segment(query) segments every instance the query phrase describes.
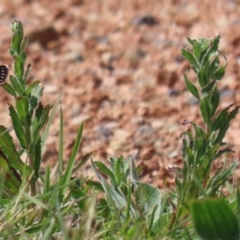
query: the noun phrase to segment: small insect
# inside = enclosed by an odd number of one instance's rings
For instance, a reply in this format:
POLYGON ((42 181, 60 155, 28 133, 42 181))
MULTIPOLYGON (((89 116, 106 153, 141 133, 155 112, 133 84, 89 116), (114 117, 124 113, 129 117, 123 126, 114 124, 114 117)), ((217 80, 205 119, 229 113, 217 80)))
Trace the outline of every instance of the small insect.
POLYGON ((6 65, 0 65, 0 84, 5 82, 7 78, 9 71, 9 67, 6 65))

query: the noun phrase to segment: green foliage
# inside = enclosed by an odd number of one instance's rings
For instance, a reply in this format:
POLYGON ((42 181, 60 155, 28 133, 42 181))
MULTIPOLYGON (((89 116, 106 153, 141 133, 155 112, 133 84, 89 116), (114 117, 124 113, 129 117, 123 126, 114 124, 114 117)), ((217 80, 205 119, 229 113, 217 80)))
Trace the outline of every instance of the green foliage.
POLYGON ((165 203, 163 202, 163 195, 160 190, 145 183, 140 183, 139 178, 139 173, 140 169, 136 168, 133 159, 130 157, 124 160, 122 156, 117 159, 113 158, 110 159, 110 168, 100 162, 92 162, 93 168, 101 183, 101 189, 106 195, 108 201, 104 201, 105 207, 102 206, 101 209, 106 217, 110 219, 114 216, 118 216, 118 220, 116 223, 116 228, 122 228, 126 223, 128 224, 126 230, 128 233, 134 230, 131 227, 137 222, 141 222, 145 224, 141 226, 142 227, 146 236, 155 236, 161 229, 164 225, 162 221, 163 209, 165 203))
POLYGON ((146 183, 140 182, 141 170, 141 165, 137 166, 132 158, 113 157, 106 163, 91 160, 92 169, 98 179, 80 177, 77 173, 92 156, 91 152, 76 161, 83 133, 83 123, 78 129, 74 145, 66 166, 64 168, 63 147, 64 140, 63 129, 63 112, 60 108, 59 139, 59 148, 58 161, 52 170, 47 166, 44 173, 39 172, 42 160, 42 149, 46 141, 52 121, 60 100, 61 92, 54 105, 43 106, 41 99, 44 89, 38 80, 29 83, 27 78, 32 65, 25 66, 27 40, 24 36, 23 25, 15 19, 12 23, 12 39, 9 51, 13 59, 13 69, 14 75, 9 77, 11 83, 5 82, 0 86, 16 100, 14 105, 9 104, 9 113, 17 143, 13 139, 8 130, 5 126, 0 126, 0 239, 137 239, 209 239, 239 239, 240 221, 240 194, 229 181, 237 165, 237 161, 225 161, 217 171, 210 175, 213 161, 220 158, 226 153, 232 152, 223 141, 231 122, 235 117, 239 108, 231 105, 224 109, 219 110, 220 94, 216 84, 224 77, 227 61, 224 55, 218 50, 220 39, 219 35, 212 39, 187 39, 193 50, 182 49, 182 56, 188 60, 191 66, 184 75, 186 86, 189 91, 199 102, 199 108, 205 126, 201 127, 190 121, 184 120, 182 125, 188 125, 192 129, 181 133, 182 147, 183 168, 178 167, 174 169, 176 176, 175 187, 170 190, 160 190, 146 183), (188 73, 191 69, 195 72, 197 83, 188 79, 188 73), (224 199, 222 191, 224 187, 228 189, 230 195, 224 199), (226 64, 221 64, 222 57, 226 64))
MULTIPOLYGON (((211 200, 202 202, 198 199, 215 198, 222 196, 221 190, 232 175, 237 166, 237 161, 223 164, 214 174, 210 174, 212 165, 215 160, 220 158, 224 154, 233 151, 228 148, 223 140, 232 120, 235 118, 239 108, 232 105, 222 110, 218 110, 220 102, 220 95, 217 86, 218 81, 224 76, 225 70, 227 64, 225 56, 218 50, 220 38, 219 35, 212 39, 205 39, 195 40, 188 38, 189 43, 192 45, 192 51, 184 49, 182 51, 183 57, 188 60, 191 66, 184 76, 187 89, 199 102, 199 106, 203 121, 205 125, 203 128, 187 120, 183 120, 183 125, 191 125, 192 131, 188 130, 182 133, 182 148, 183 166, 182 170, 176 179, 176 187, 171 193, 173 198, 176 211, 172 227, 172 237, 179 228, 179 223, 183 221, 189 214, 189 209, 191 209, 195 227, 199 235, 206 239, 233 239, 233 232, 238 235, 238 231, 236 228, 236 219, 231 229, 226 230, 225 235, 219 231, 217 236, 217 229, 221 226, 216 224, 216 219, 225 215, 221 213, 215 214, 220 207, 219 206, 224 204, 228 206, 226 202, 211 200), (195 73, 198 81, 198 85, 189 80, 187 76, 191 68, 195 73), (223 56, 225 64, 221 65, 219 55, 223 56), (203 233, 203 228, 207 229, 203 233)), ((233 218, 234 214, 228 209, 226 213, 233 218)), ((223 219, 221 223, 223 225, 227 221, 223 219)))
POLYGON ((202 239, 209 240, 217 239, 226 240, 230 239, 235 240, 239 239, 239 235, 238 222, 236 217, 230 207, 224 199, 218 198, 220 199, 207 199, 203 201, 193 201, 191 204, 191 212, 193 217, 193 221, 197 232, 202 239))

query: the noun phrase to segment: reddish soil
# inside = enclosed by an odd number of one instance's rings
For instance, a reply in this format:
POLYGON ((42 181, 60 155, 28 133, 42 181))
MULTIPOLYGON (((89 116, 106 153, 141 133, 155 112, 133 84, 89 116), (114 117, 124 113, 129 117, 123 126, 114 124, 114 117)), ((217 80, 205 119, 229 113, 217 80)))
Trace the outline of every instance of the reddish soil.
MULTIPOLYGON (((185 119, 201 124, 198 106, 191 95, 186 91, 183 76, 188 64, 181 56, 181 48, 188 45, 186 38, 215 37, 219 32, 221 36, 220 49, 229 58, 226 76, 219 84, 222 94, 222 108, 233 102, 240 104, 240 8, 238 0, 201 1, 171 0, 165 1, 123 0, 119 1, 107 0, 63 0, 59 1, 1 0, 0 7, 1 22, 0 27, 1 34, 0 41, 0 64, 11 64, 11 59, 8 53, 11 37, 10 27, 12 19, 18 19, 23 23, 26 36, 30 39, 27 50, 29 63, 33 65, 30 80, 40 79, 45 88, 43 99, 44 104, 53 104, 62 89, 61 107, 64 113, 64 123, 65 141, 64 156, 67 163, 71 151, 78 127, 84 120, 84 131, 81 148, 79 152, 78 161, 87 153, 94 151, 93 160, 106 161, 111 156, 132 155, 137 164, 144 163, 143 179, 161 188, 166 176, 170 185, 175 182, 168 170, 169 166, 182 165, 180 132, 187 130, 188 126, 182 126, 181 122, 185 119)), ((59 128, 59 112, 54 121, 44 152, 43 167, 47 164, 54 166, 57 160, 59 128)), ((237 152, 229 159, 238 158, 240 151, 240 114, 232 123, 225 140, 237 152)), ((1 124, 11 126, 6 103, 13 100, 0 88, 0 98, 1 124)), ((87 166, 81 174, 92 175, 91 169, 87 166)))

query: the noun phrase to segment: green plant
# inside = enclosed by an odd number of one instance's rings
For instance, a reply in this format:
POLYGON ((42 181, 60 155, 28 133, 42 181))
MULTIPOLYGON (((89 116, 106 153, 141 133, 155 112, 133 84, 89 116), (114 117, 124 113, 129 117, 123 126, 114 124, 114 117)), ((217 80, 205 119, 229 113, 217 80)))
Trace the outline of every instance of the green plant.
POLYGON ((224 184, 232 175, 237 165, 236 160, 229 164, 225 163, 212 177, 210 173, 212 165, 215 160, 220 158, 223 154, 232 152, 223 141, 225 135, 230 125, 231 120, 235 118, 239 108, 238 106, 230 110, 233 106, 232 104, 228 107, 222 110, 218 110, 220 102, 220 95, 217 86, 217 82, 223 78, 227 62, 226 57, 218 50, 220 37, 219 35, 212 39, 205 39, 195 40, 188 38, 188 42, 192 45, 192 50, 182 49, 182 55, 190 62, 190 67, 184 76, 186 85, 189 91, 199 102, 199 106, 204 124, 203 128, 188 120, 183 120, 183 125, 191 125, 194 131, 194 135, 191 130, 182 133, 182 153, 184 166, 176 178, 176 195, 173 191, 171 196, 175 196, 176 201, 171 203, 175 205, 176 211, 172 226, 174 226, 187 217, 189 213, 189 207, 192 200, 222 196, 220 191, 224 184), (187 76, 190 69, 192 69, 196 75, 198 83, 197 87, 187 76), (225 64, 221 66, 220 59, 221 55, 225 61, 225 64))
POLYGON ((125 159, 122 157, 116 158, 111 158, 109 167, 100 162, 91 162, 94 170, 100 181, 100 186, 98 182, 88 181, 88 184, 95 186, 101 191, 106 194, 106 199, 103 199, 98 206, 102 216, 105 220, 112 221, 112 226, 114 226, 114 234, 112 228, 107 232, 105 236, 113 236, 117 234, 119 238, 126 236, 130 239, 135 239, 134 236, 140 236, 137 234, 141 233, 141 236, 150 237, 157 236, 166 225, 166 217, 164 213, 163 214, 166 202, 166 196, 158 189, 148 184, 140 182, 139 175, 141 171, 140 166, 137 169, 132 158, 125 159), (114 221, 110 220, 112 219, 117 219, 114 221))
POLYGON ((15 239, 24 239, 32 234, 36 236, 45 236, 41 239, 48 239, 49 236, 60 235, 66 239, 70 239, 70 232, 65 225, 65 218, 72 215, 78 205, 87 203, 87 194, 88 188, 85 188, 83 179, 81 188, 84 196, 80 199, 74 200, 70 199, 74 194, 74 188, 70 187, 76 184, 76 180, 71 178, 73 173, 80 169, 86 161, 90 158, 91 154, 86 154, 75 167, 75 162, 81 140, 83 128, 83 124, 79 127, 76 138, 66 169, 63 168, 63 117, 62 110, 60 110, 60 127, 59 160, 55 168, 50 171, 49 166, 45 170, 45 174, 40 174, 40 166, 42 159, 42 149, 46 141, 52 121, 60 99, 61 94, 53 106, 49 105, 43 106, 41 98, 44 89, 38 80, 28 83, 27 80, 31 65, 29 64, 25 70, 26 55, 25 50, 27 44, 27 40, 24 36, 23 27, 20 21, 14 20, 12 23, 12 39, 9 51, 13 59, 13 69, 14 75, 10 76, 10 83, 5 82, 0 86, 15 99, 15 105, 9 104, 9 110, 15 136, 17 140, 14 142, 12 137, 6 127, 0 125, 0 225, 0 237, 5 237, 15 239))
POLYGON ((184 120, 183 125, 191 125, 192 131, 188 130, 182 133, 182 143, 183 169, 176 168, 176 185, 174 189, 164 191, 140 181, 141 165, 137 166, 132 158, 111 158, 107 165, 97 161, 91 161, 93 169, 99 181, 86 177, 72 177, 91 157, 92 153, 87 154, 76 163, 76 158, 81 141, 83 130, 83 123, 78 129, 75 142, 66 167, 63 167, 63 113, 60 107, 59 140, 59 150, 58 161, 52 170, 47 166, 44 173, 40 175, 40 166, 42 158, 42 150, 47 138, 54 114, 57 108, 61 94, 54 105, 42 106, 41 99, 44 89, 38 80, 28 83, 27 79, 31 66, 25 67, 26 55, 25 51, 27 40, 23 35, 23 25, 15 19, 12 23, 12 40, 10 48, 10 53, 13 58, 13 65, 14 75, 10 77, 10 83, 4 82, 1 86, 15 99, 15 106, 9 104, 9 110, 15 136, 16 143, 6 127, 0 125, 0 239, 109 239, 200 239, 239 239, 240 219, 240 192, 236 190, 229 180, 237 165, 236 161, 229 163, 225 162, 215 173, 211 175, 211 169, 213 162, 232 150, 222 141, 239 108, 232 105, 223 110, 219 110, 220 96, 217 85, 224 75, 227 62, 225 57, 218 49, 220 35, 212 39, 188 40, 192 46, 192 50, 182 49, 182 55, 189 61, 191 66, 184 76, 187 89, 198 99, 200 110, 204 124, 204 129, 189 120, 184 120), (191 68, 195 72, 198 82, 198 86, 188 79, 188 72, 191 68), (220 189, 225 186, 229 191, 229 196, 225 198, 220 189), (225 65, 220 64, 221 57, 225 60, 225 65))

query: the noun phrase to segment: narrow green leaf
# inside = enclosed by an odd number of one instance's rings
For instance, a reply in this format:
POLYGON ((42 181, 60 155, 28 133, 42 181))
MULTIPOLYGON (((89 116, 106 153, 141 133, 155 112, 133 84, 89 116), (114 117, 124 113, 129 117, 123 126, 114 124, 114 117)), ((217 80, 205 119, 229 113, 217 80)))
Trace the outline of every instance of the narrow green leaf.
POLYGON ((35 86, 31 88, 30 97, 29 95, 29 100, 31 111, 30 110, 32 116, 32 112, 33 113, 35 109, 38 105, 40 101, 40 99, 42 95, 43 90, 44 88, 39 84, 35 84, 37 85, 33 85, 35 86))
POLYGON ((22 89, 26 88, 25 87, 25 83, 23 82, 24 68, 24 64, 20 56, 16 55, 15 54, 14 59, 13 66, 14 74, 18 81, 22 89))
POLYGON ((194 44, 198 42, 194 39, 190 39, 192 38, 187 37, 188 42, 192 45, 194 45, 194 44))
MULTIPOLYGON (((27 96, 31 96, 32 91, 34 88, 38 88, 39 84, 40 86, 40 81, 38 80, 36 80, 32 82, 28 85, 26 90, 25 93, 27 96)), ((35 92, 37 92, 36 89, 35 92)), ((37 94, 32 94, 35 95, 37 94)))
POLYGON ((220 143, 223 139, 224 138, 227 131, 230 125, 231 120, 233 120, 236 116, 237 113, 239 109, 239 107, 237 107, 232 111, 230 112, 227 118, 223 124, 222 125, 220 129, 217 137, 215 141, 215 144, 220 143))
POLYGON ((42 138, 38 137, 36 142, 36 140, 34 140, 34 147, 35 145, 34 152, 34 178, 35 182, 39 177, 39 175, 41 160, 41 139, 42 138))
POLYGON ((219 130, 225 123, 227 121, 228 115, 227 109, 224 109, 220 111, 214 120, 212 124, 212 130, 215 131, 219 130))
POLYGON ((153 221, 153 225, 157 220, 161 210, 161 203, 162 195, 159 189, 156 188, 150 185, 145 183, 141 183, 138 187, 136 193, 136 199, 139 205, 143 211, 143 213, 146 219, 149 219, 151 215, 155 212, 153 221))
POLYGON ((190 63, 195 71, 198 72, 199 70, 199 64, 195 57, 194 56, 191 52, 183 48, 181 52, 182 52, 183 57, 187 59, 190 63))
POLYGON ((202 88, 202 93, 204 94, 208 94, 209 92, 209 95, 211 90, 212 90, 216 83, 216 80, 214 80, 210 82, 202 88))
POLYGON ((136 168, 134 161, 132 157, 133 156, 129 156, 128 158, 130 169, 129 175, 130 175, 131 182, 135 184, 139 185, 139 179, 136 168))
POLYGON ((238 223, 238 228, 240 232, 240 220, 239 222, 240 216, 240 194, 239 185, 237 188, 237 195, 236 193, 237 197, 237 209, 238 223))
POLYGON ((16 92, 19 94, 17 95, 22 95, 23 91, 22 89, 23 89, 20 85, 18 81, 15 76, 10 75, 10 80, 11 84, 16 92))
POLYGON ((113 184, 116 185, 117 185, 117 183, 115 179, 115 177, 113 173, 107 166, 100 162, 95 161, 94 163, 96 167, 97 167, 99 172, 105 174, 106 176, 106 177, 110 178, 113 184))
POLYGON ((29 102, 27 98, 25 97, 18 97, 16 101, 16 107, 19 118, 23 125, 24 126, 30 126, 31 120, 29 113, 29 102))
POLYGON ((63 153, 64 143, 64 139, 63 122, 63 114, 61 106, 60 109, 60 118, 59 135, 59 152, 58 154, 59 170, 61 176, 63 172, 63 153))
POLYGON ((14 130, 21 146, 22 148, 27 149, 28 147, 25 131, 23 127, 22 123, 16 111, 10 103, 9 105, 9 109, 10 115, 13 125, 14 130))
POLYGON ((49 165, 47 165, 45 170, 44 181, 43 180, 44 184, 44 187, 43 192, 44 190, 43 194, 45 194, 49 192, 50 188, 50 169, 49 165))
POLYGON ((194 146, 194 166, 197 166, 199 163, 199 159, 203 156, 205 155, 206 148, 206 144, 207 144, 206 140, 205 140, 200 137, 199 137, 195 139, 194 146))
POLYGON ((206 140, 207 139, 207 135, 205 131, 199 126, 192 122, 188 122, 194 127, 195 133, 195 138, 201 137, 202 139, 206 140))
POLYGON ((210 80, 207 76, 205 71, 204 68, 200 68, 200 69, 197 75, 198 81, 200 85, 202 88, 206 86, 209 82, 210 80))
POLYGON ((200 101, 200 98, 197 87, 189 81, 186 74, 184 74, 184 77, 187 88, 193 95, 195 97, 200 101))
POLYGON ((219 105, 220 99, 220 95, 218 90, 216 86, 215 86, 212 93, 211 98, 211 114, 213 117, 219 105))
POLYGON ((212 77, 215 72, 216 72, 219 67, 220 63, 219 57, 215 57, 213 61, 211 63, 209 70, 209 74, 210 78, 211 78, 215 79, 212 77))
POLYGON ((6 83, 1 84, 1 88, 2 86, 7 93, 8 93, 12 96, 16 98, 17 97, 16 92, 13 87, 9 84, 5 82, 6 83))
POLYGON ((104 190, 100 182, 98 181, 87 180, 86 182, 87 186, 91 186, 89 187, 94 188, 99 191, 104 192, 104 190))
POLYGON ((40 102, 36 110, 35 117, 37 119, 38 125, 38 129, 39 131, 44 127, 47 122, 49 118, 49 113, 52 108, 52 106, 50 105, 43 106, 41 102, 40 102))
POLYGON ((200 103, 200 107, 201 113, 205 123, 208 124, 210 124, 212 115, 211 114, 211 108, 210 104, 211 104, 209 100, 209 95, 207 95, 203 97, 200 103))
MULTIPOLYGON (((27 78, 29 74, 32 67, 32 66, 33 65, 29 64, 28 63, 27 68, 25 72, 24 77, 25 81, 27 81, 27 78)), ((36 82, 36 81, 37 80, 33 81, 36 82)), ((30 83, 29 85, 31 85, 30 83)))
POLYGON ((81 168, 91 157, 93 153, 92 151, 91 153, 89 153, 83 156, 75 168, 74 167, 73 173, 76 173, 80 168, 81 170, 81 168))
MULTIPOLYGON (((83 129, 83 124, 81 124, 78 130, 75 142, 70 156, 66 170, 63 176, 63 180, 61 181, 61 185, 66 185, 68 184, 73 172, 75 162, 77 153, 80 145, 83 129)), ((62 197, 64 193, 66 189, 66 188, 63 188, 61 192, 62 197)))
POLYGON ((118 185, 118 187, 121 183, 122 179, 121 180, 121 175, 124 174, 123 171, 123 158, 121 157, 119 157, 116 162, 116 165, 114 171, 115 169, 115 178, 118 185))
POLYGON ((212 78, 217 80, 221 80, 225 74, 225 70, 226 66, 224 66, 220 67, 213 75, 212 78))
POLYGON ((201 56, 200 57, 200 61, 201 65, 205 62, 209 61, 215 56, 217 56, 218 52, 218 48, 220 37, 220 35, 216 36, 218 37, 215 37, 206 49, 206 51, 202 52, 201 56))
POLYGON ((53 218, 50 222, 50 224, 48 224, 46 229, 45 229, 41 238, 41 240, 46 240, 50 239, 55 225, 55 221, 53 218))
POLYGON ((20 171, 21 174, 22 170, 22 166, 23 164, 20 158, 18 153, 15 148, 15 146, 13 140, 11 136, 7 130, 4 126, 0 126, 0 145, 2 152, 6 155, 9 160, 10 165, 15 169, 20 171))
POLYGON ((20 54, 19 54, 23 60, 24 63, 26 59, 26 54, 25 49, 27 45, 28 41, 26 37, 25 37, 21 43, 20 54))
POLYGON ((208 196, 216 196, 217 192, 226 183, 233 174, 236 169, 238 164, 237 161, 233 161, 225 170, 223 167, 219 168, 212 178, 210 180, 208 183, 207 187, 208 191, 208 196))
POLYGON ((220 35, 218 35, 212 40, 214 41, 210 44, 210 48, 208 49, 210 49, 208 57, 208 61, 209 60, 213 59, 211 58, 217 55, 218 53, 219 43, 220 39, 220 35))
POLYGON ((106 180, 103 178, 101 174, 96 167, 95 163, 92 160, 92 166, 96 174, 101 182, 102 186, 110 201, 112 205, 118 209, 119 210, 121 210, 126 207, 127 204, 125 199, 112 187, 108 184, 106 180))
POLYGON ((201 53, 201 48, 200 44, 196 41, 193 45, 193 50, 194 54, 197 59, 198 61, 201 53))
POLYGON ((210 41, 208 41, 208 43, 207 41, 204 49, 203 47, 199 58, 200 65, 202 65, 208 61, 204 61, 205 58, 209 50, 210 41))
POLYGON ((12 51, 13 55, 20 54, 21 42, 22 42, 23 34, 23 27, 21 23, 22 22, 20 22, 16 20, 15 19, 12 23, 12 38, 11 45, 10 49, 11 47, 11 53, 12 51))

